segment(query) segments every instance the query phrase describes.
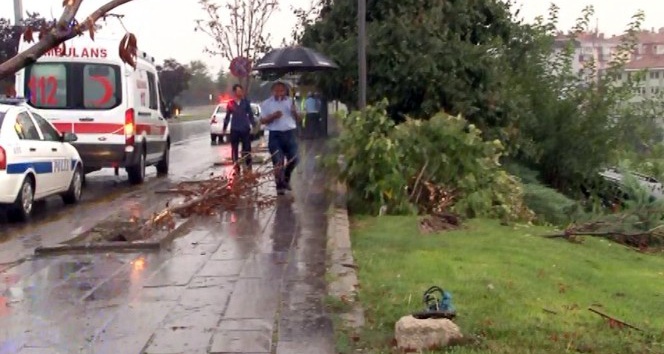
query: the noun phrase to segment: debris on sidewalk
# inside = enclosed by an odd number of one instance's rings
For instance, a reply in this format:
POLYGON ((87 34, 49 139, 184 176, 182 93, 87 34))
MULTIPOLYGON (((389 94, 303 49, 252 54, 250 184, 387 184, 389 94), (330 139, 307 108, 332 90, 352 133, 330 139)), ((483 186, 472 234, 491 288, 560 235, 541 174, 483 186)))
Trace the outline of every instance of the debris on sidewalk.
POLYGON ((152 230, 165 227, 171 229, 174 225, 175 216, 186 218, 196 215, 205 216, 214 215, 222 211, 234 210, 239 207, 253 206, 259 208, 265 208, 274 205, 276 197, 263 192, 262 185, 271 182, 274 174, 274 168, 264 168, 269 159, 264 164, 254 169, 236 170, 232 173, 224 175, 212 176, 205 180, 180 182, 175 188, 156 192, 160 193, 171 193, 183 197, 180 203, 171 202, 166 207, 149 218, 142 228, 142 233, 148 233, 152 230))

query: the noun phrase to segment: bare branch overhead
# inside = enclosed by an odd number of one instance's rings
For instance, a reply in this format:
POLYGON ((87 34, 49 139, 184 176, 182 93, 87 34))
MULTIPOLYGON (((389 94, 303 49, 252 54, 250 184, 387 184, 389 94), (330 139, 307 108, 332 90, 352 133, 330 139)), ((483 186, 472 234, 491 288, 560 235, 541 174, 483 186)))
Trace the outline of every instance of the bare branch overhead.
MULTIPOLYGON (((14 74, 34 62, 47 52, 65 43, 66 41, 82 34, 86 31, 90 31, 90 35, 94 40, 94 34, 95 24, 97 20, 103 17, 110 11, 133 0, 112 0, 107 2, 80 22, 76 20, 76 16, 79 10, 83 0, 63 0, 64 9, 62 14, 57 22, 50 28, 41 28, 39 39, 33 46, 10 59, 0 64, 0 79, 6 78, 14 74)), ((24 34, 24 40, 32 43, 32 28, 28 28, 24 34)))

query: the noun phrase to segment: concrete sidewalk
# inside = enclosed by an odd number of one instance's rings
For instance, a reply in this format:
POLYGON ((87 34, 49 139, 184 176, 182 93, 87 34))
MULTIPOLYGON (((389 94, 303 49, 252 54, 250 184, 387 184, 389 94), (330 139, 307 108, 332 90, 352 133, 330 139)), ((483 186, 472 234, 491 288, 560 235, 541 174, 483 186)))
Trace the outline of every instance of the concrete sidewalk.
POLYGON ((331 320, 324 310, 327 210, 331 201, 326 192, 326 176, 316 165, 315 156, 323 152, 323 141, 301 142, 301 163, 294 176, 292 197, 284 196, 269 210, 242 210, 217 218, 200 219, 186 235, 175 240, 171 249, 154 254, 69 255, 36 259, 13 268, 0 275, 0 353, 148 353, 153 354, 192 353, 258 353, 331 354, 335 352, 331 320))

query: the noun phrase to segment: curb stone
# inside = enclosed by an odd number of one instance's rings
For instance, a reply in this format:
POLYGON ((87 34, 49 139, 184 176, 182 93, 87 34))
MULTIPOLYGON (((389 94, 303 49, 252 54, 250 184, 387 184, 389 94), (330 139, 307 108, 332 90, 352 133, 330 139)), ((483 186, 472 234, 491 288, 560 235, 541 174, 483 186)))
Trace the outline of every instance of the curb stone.
POLYGON ((345 202, 346 187, 338 182, 334 191, 336 197, 330 207, 328 218, 327 243, 328 263, 327 271, 330 280, 328 284, 328 295, 349 305, 348 310, 339 314, 344 327, 356 330, 364 326, 365 321, 364 312, 358 300, 357 287, 359 283, 351 246, 349 217, 345 202))
POLYGON ((177 234, 191 224, 193 217, 177 221, 175 226, 172 230, 156 232, 153 236, 144 241, 130 242, 104 242, 84 244, 62 244, 51 246, 35 247, 34 254, 38 256, 43 255, 64 253, 71 252, 86 252, 88 253, 113 251, 118 252, 129 252, 158 251, 162 249, 175 238, 177 234))

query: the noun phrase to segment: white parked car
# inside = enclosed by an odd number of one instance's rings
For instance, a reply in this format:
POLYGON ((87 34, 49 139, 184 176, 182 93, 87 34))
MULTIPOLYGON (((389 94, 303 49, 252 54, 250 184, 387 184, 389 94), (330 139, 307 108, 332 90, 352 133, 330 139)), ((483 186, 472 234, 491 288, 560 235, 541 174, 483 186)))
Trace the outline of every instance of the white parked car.
POLYGON ((20 99, 0 99, 0 207, 8 211, 10 218, 20 221, 29 219, 33 210, 34 201, 55 195, 60 195, 66 204, 75 204, 81 199, 84 174, 83 164, 80 155, 70 143, 78 139, 74 133, 59 133, 51 123, 30 109, 20 99))
MULTIPOLYGON (((210 119, 210 127, 211 143, 214 144, 226 142, 228 141, 227 136, 231 128, 231 122, 230 120, 225 136, 223 130, 223 126, 227 111, 227 106, 229 101, 225 101, 216 106, 214 111, 210 119)), ((255 103, 250 104, 257 123, 260 118, 260 105, 255 103)), ((260 138, 264 133, 264 127, 261 123, 259 132, 252 138, 256 139, 260 138)))
POLYGON ((211 143, 214 144, 220 143, 224 141, 223 131, 223 127, 224 121, 226 114, 226 110, 227 104, 223 103, 216 106, 210 120, 210 125, 211 143))

